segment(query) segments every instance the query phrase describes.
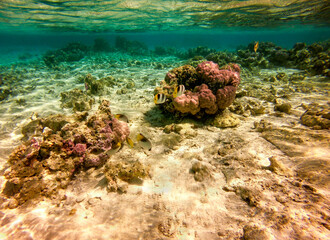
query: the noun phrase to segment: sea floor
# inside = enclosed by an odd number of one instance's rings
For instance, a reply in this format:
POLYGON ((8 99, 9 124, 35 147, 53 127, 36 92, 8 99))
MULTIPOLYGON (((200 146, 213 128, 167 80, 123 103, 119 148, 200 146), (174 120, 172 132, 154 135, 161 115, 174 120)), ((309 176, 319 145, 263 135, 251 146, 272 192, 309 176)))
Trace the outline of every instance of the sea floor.
POLYGON ((94 96, 95 102, 90 112, 96 111, 101 99, 109 100, 112 113, 123 113, 129 118, 130 135, 133 141, 140 132, 152 142, 152 149, 148 151, 136 145, 132 148, 125 144, 122 149, 113 155, 109 161, 138 161, 150 167, 151 176, 138 184, 127 184, 126 193, 108 192, 102 168, 79 172, 66 189, 61 190, 54 200, 45 198, 34 204, 26 204, 13 209, 3 208, 0 212, 0 239, 201 239, 330 239, 329 224, 329 163, 330 157, 329 130, 314 129, 301 124, 300 117, 307 110, 303 107, 311 103, 327 105, 329 100, 329 81, 317 76, 294 81, 269 79, 281 72, 288 77, 300 70, 288 69, 263 70, 257 74, 242 74, 242 80, 235 102, 218 120, 219 124, 209 121, 204 122, 193 119, 175 119, 163 114, 153 103, 153 90, 169 70, 185 63, 174 57, 134 57, 120 53, 112 53, 86 57, 79 62, 65 65, 58 71, 50 70, 38 59, 18 64, 2 70, 19 77, 11 86, 16 94, 1 102, 0 109, 0 144, 1 188, 6 184, 3 174, 8 167, 7 159, 16 146, 20 145, 22 137, 21 128, 31 120, 31 116, 45 117, 51 114, 73 114, 72 110, 61 108, 60 93, 76 88, 84 90, 84 84, 78 79, 89 73, 98 78, 111 75, 117 81, 113 87, 106 87, 101 96, 94 96), (289 103, 291 107, 290 111, 275 109, 275 98, 278 104, 289 103))

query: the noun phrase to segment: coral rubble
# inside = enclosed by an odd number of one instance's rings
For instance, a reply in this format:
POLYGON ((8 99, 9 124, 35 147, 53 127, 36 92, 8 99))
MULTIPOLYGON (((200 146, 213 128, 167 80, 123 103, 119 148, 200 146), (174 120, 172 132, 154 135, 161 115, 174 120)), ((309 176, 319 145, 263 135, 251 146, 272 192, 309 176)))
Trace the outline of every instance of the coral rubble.
POLYGON ((88 111, 91 109, 94 102, 94 99, 86 94, 86 93, 79 89, 76 88, 67 92, 62 92, 61 95, 61 107, 64 108, 72 108, 74 112, 79 111, 77 112, 88 111))
POLYGON ((142 181, 140 180, 150 176, 149 173, 149 167, 145 166, 141 163, 138 161, 131 162, 127 161, 128 162, 108 162, 105 166, 105 171, 104 169, 105 176, 108 182, 108 187, 109 191, 115 191, 122 192, 122 193, 126 191, 127 185, 122 181, 129 183, 138 183, 142 181))
MULTIPOLYGON (((43 129, 43 133, 36 134, 17 148, 10 156, 8 162, 10 166, 5 172, 5 176, 7 181, 3 190, 2 195, 9 199, 7 205, 15 206, 20 205, 29 200, 42 196, 52 197, 60 188, 66 188, 77 171, 81 169, 86 169, 92 167, 100 167, 108 160, 112 152, 125 141, 130 132, 127 123, 117 120, 111 113, 108 101, 103 100, 97 112, 84 120, 74 115, 70 117, 65 117, 61 115, 52 116, 42 119, 38 119, 31 127, 37 129, 43 129)), ((126 172, 119 169, 119 178, 127 181, 136 175, 130 175, 131 171, 126 172)), ((135 173, 139 176, 146 175, 142 173, 135 173)))
POLYGON ((315 129, 329 129, 330 127, 330 116, 329 105, 321 105, 317 104, 313 103, 315 104, 310 104, 310 105, 306 111, 301 117, 301 123, 307 126, 312 127, 315 129))
POLYGON ((99 79, 97 81, 96 77, 92 76, 91 74, 87 74, 86 76, 81 78, 81 79, 84 83, 87 94, 98 95, 102 95, 105 91, 105 87, 110 87, 115 85, 116 84, 116 80, 111 76, 107 76, 99 79))

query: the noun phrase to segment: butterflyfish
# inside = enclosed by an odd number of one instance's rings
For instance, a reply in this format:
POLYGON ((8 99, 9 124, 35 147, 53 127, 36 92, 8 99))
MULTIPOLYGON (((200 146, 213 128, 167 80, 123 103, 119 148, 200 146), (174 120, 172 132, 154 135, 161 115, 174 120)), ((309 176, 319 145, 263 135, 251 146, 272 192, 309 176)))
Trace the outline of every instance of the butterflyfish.
POLYGON ((116 153, 121 149, 122 145, 120 142, 117 142, 117 143, 113 145, 111 149, 107 151, 106 152, 107 155, 110 156, 116 153))
POLYGON ((160 93, 159 93, 155 95, 154 98, 154 103, 157 104, 163 104, 166 100, 166 96, 164 94, 160 93))
POLYGON ((180 96, 185 92, 185 89, 184 85, 179 85, 179 87, 176 87, 173 93, 173 98, 179 97, 180 96))
POLYGON ((126 141, 128 145, 132 148, 134 147, 134 144, 131 138, 127 137, 126 141))
POLYGON ((128 117, 122 114, 115 114, 115 118, 121 121, 123 121, 127 123, 129 122, 128 118, 126 118, 128 117))
POLYGON ((256 52, 258 48, 259 44, 259 42, 256 42, 254 46, 254 52, 256 52))
POLYGON ((137 138, 138 143, 142 148, 147 150, 150 151, 152 147, 152 145, 150 141, 143 135, 140 133, 138 134, 136 140, 137 138))

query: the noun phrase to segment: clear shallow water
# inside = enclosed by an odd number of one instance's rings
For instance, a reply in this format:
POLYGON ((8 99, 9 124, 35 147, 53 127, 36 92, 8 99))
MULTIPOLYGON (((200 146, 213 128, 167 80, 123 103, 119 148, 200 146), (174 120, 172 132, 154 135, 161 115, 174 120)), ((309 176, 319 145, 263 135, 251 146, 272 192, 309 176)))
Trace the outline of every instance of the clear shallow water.
POLYGON ((276 45, 286 49, 290 49, 298 42, 304 42, 307 44, 324 41, 330 39, 330 27, 318 27, 311 25, 303 26, 295 26, 276 29, 258 28, 248 30, 243 28, 239 31, 236 27, 232 30, 221 30, 217 29, 211 30, 200 29, 181 31, 173 31, 169 32, 163 31, 157 31, 133 33, 128 32, 116 33, 112 32, 98 33, 84 32, 86 33, 68 32, 59 32, 55 33, 46 28, 43 31, 32 29, 28 32, 22 31, 15 27, 10 31, 5 31, 0 34, 0 64, 11 64, 19 60, 20 56, 27 53, 38 56, 43 55, 47 50, 60 48, 71 42, 79 42, 91 46, 94 44, 94 40, 98 38, 102 38, 107 41, 110 46, 114 46, 116 37, 121 36, 131 41, 138 41, 143 43, 147 46, 149 50, 153 50, 157 47, 173 47, 183 51, 193 47, 203 46, 223 51, 235 52, 239 46, 246 46, 252 42, 272 42, 276 45))
MULTIPOLYGON (((329 133, 327 129, 312 128, 302 124, 301 117, 312 103, 322 105, 326 112, 329 101, 329 81, 327 75, 328 44, 324 42, 330 39, 328 1, 159 1, 153 0, 121 1, 1 0, 0 5, 0 92, 3 99, 0 103, 0 188, 8 190, 0 194, 0 239, 182 239, 186 240, 219 239, 325 239, 329 234, 327 219, 329 202, 329 133), (96 101, 88 112, 90 117, 95 113, 101 99, 109 99, 112 114, 125 114, 129 120, 130 135, 137 147, 131 148, 124 142, 122 148, 108 159, 106 163, 130 164, 134 161, 150 168, 150 176, 136 182, 119 181, 117 186, 105 178, 116 167, 83 168, 71 177, 70 160, 65 149, 52 150, 52 157, 43 156, 44 173, 40 180, 57 193, 38 200, 40 182, 29 184, 29 178, 25 178, 25 165, 19 179, 7 177, 13 167, 8 161, 11 152, 29 136, 35 133, 40 142, 38 120, 59 113, 70 117, 74 110, 62 106, 62 92, 69 96, 75 88, 83 95, 87 94, 86 84, 89 74, 103 84, 99 92, 87 95, 96 101), (191 118, 175 119, 163 114, 155 105, 153 99, 154 90, 171 69, 186 64, 192 56, 201 54, 193 49, 191 55, 186 53, 198 46, 220 50, 220 57, 235 59, 242 64, 242 79, 235 102, 226 110, 226 114, 217 116, 218 122, 210 118, 205 122, 191 118), (152 151, 139 148, 135 137, 141 132, 152 142, 152 151), (25 191, 26 195, 13 196, 8 179, 27 183, 17 191, 25 191), (103 38, 111 50, 95 51, 93 45, 96 38, 103 38), (75 45, 79 50, 62 52, 64 46, 71 42, 80 42, 88 46, 75 45), (157 54, 156 47, 174 47, 164 54, 157 54), (115 47, 118 35, 127 45, 115 47), (296 42, 305 42, 301 49, 291 50, 296 42), (260 41, 260 50, 252 50, 255 42, 260 41), (117 193, 109 190, 113 187, 120 188, 117 193), (237 48, 243 49, 239 56, 237 48), (33 123, 22 130, 27 123, 33 123)), ((39 151, 30 150, 37 145, 28 143, 28 150, 33 152, 32 157, 39 156, 39 151)), ((70 118, 84 129, 84 121, 70 118)))
POLYGON ((143 42, 151 49, 157 46, 170 46, 178 48, 189 48, 199 46, 205 46, 221 50, 234 51, 239 45, 246 45, 254 41, 268 41, 287 49, 292 47, 297 42, 305 42, 309 44, 330 39, 329 21, 330 17, 327 1, 317 0, 311 1, 307 0, 297 1, 290 0, 272 1, 267 0, 227 1, 161 1, 157 0, 121 1, 85 1, 73 0, 69 1, 57 0, 46 0, 42 1, 24 0, 15 1, 9 0, 2 0, 0 4, 0 51, 5 54, 9 51, 24 51, 24 47, 30 51, 41 52, 48 48, 59 48, 72 41, 78 41, 88 45, 92 45, 95 38, 102 37, 113 45, 116 36, 120 35, 132 40, 137 40, 143 42))

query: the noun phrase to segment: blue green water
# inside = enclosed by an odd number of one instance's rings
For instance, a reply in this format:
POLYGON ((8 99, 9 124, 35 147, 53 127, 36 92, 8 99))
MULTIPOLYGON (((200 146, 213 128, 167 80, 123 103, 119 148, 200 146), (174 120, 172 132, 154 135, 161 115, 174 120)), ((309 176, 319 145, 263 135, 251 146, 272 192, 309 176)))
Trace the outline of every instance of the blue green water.
POLYGON ((89 239, 151 239, 215 240, 268 239, 329 239, 329 197, 330 81, 330 0, 38 0, 0 0, 0 239, 66 239, 84 240, 89 239), (126 141, 111 142, 115 122, 122 127, 120 138, 126 141), (182 105, 178 97, 191 99, 191 108, 182 105), (226 106, 215 105, 222 100, 226 106))
POLYGON ((19 32, 4 33, 0 34, 1 47, 10 46, 23 46, 34 47, 32 46, 58 48, 69 42, 75 41, 79 41, 85 44, 92 44, 95 38, 101 37, 106 39, 110 44, 114 44, 115 36, 123 36, 131 40, 137 40, 145 43, 151 48, 158 46, 171 46, 181 48, 186 48, 195 47, 201 45, 222 50, 233 50, 239 45, 246 45, 253 41, 267 41, 272 42, 285 48, 291 48, 297 42, 304 42, 308 44, 315 42, 324 41, 330 38, 330 28, 322 27, 323 28, 302 27, 294 30, 290 29, 270 30, 263 29, 261 30, 256 29, 252 30, 231 31, 217 30, 207 30, 171 32, 159 32, 127 33, 74 33, 66 32, 57 33, 49 32, 24 34, 19 32))
POLYGON ((130 1, 112 1, 46 0, 42 1, 24 0, 16 1, 2 0, 0 4, 0 46, 2 50, 6 49, 33 48, 40 50, 47 48, 59 48, 72 41, 79 41, 86 44, 92 44, 95 38, 103 37, 112 45, 116 36, 120 35, 132 40, 137 40, 143 42, 150 48, 157 46, 171 46, 179 48, 188 48, 203 45, 214 49, 233 51, 240 45, 245 45, 254 41, 270 41, 284 48, 290 48, 297 42, 305 42, 309 44, 330 39, 329 10, 329 1, 295 1, 291 0, 281 1, 250 0, 244 1, 216 1, 212 0, 200 1, 152 1, 148 0, 130 1))

